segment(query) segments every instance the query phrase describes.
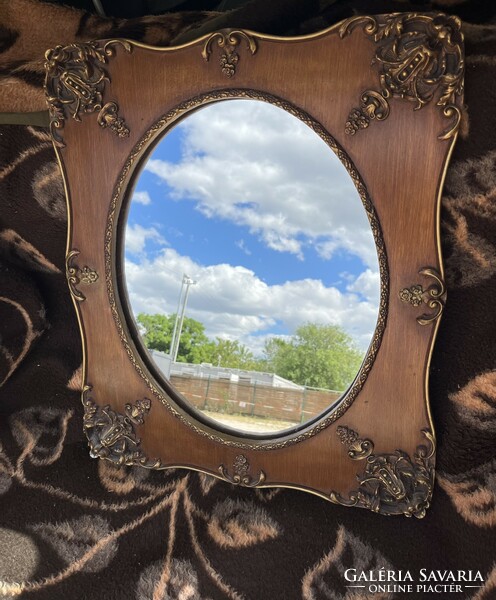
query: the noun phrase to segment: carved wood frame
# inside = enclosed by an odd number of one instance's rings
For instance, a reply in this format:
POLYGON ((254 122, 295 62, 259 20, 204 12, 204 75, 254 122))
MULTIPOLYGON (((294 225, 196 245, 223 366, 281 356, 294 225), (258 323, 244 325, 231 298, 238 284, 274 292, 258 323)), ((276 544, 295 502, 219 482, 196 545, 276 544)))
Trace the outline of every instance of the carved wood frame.
POLYGON ((45 88, 50 112, 52 136, 65 183, 69 215, 66 267, 69 287, 79 319, 83 344, 84 424, 92 455, 122 464, 154 468, 185 467, 208 473, 237 485, 252 487, 283 486, 306 490, 342 505, 363 507, 382 514, 423 517, 431 499, 434 481, 435 439, 428 399, 428 366, 446 295, 439 241, 439 214, 442 185, 460 123, 463 97, 463 42, 457 17, 406 13, 351 18, 320 33, 297 38, 278 38, 242 30, 222 30, 177 48, 155 48, 123 39, 76 44, 47 51, 45 88), (381 273, 381 295, 378 323, 368 354, 352 387, 332 410, 292 431, 272 437, 237 435, 209 424, 187 408, 178 393, 165 382, 137 342, 122 283, 122 220, 135 176, 154 143, 183 116, 206 103, 236 97, 249 97, 276 104, 306 122, 338 154, 357 186, 374 233, 381 273))

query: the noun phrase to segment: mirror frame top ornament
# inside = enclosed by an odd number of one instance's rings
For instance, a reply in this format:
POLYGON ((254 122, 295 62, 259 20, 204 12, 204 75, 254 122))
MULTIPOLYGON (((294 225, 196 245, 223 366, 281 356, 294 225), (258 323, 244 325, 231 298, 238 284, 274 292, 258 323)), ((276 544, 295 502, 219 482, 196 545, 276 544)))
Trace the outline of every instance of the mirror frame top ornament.
POLYGON ((68 284, 80 324, 83 348, 83 388, 84 426, 92 456, 119 463, 157 469, 181 467, 202 471, 236 485, 251 487, 288 487, 309 491, 340 505, 361 507, 385 515, 424 516, 432 497, 435 465, 435 438, 428 397, 428 371, 434 342, 446 298, 439 237, 440 198, 445 174, 462 119, 464 60, 460 20, 441 14, 398 13, 351 18, 317 34, 293 38, 280 38, 239 29, 221 30, 179 47, 157 48, 126 40, 103 40, 57 47, 46 52, 46 90, 53 142, 64 178, 69 214, 66 266, 68 284), (335 152, 353 179, 369 219, 378 253, 381 289, 377 325, 359 374, 337 405, 304 425, 267 437, 226 430, 200 418, 159 372, 140 344, 125 293, 123 269, 123 229, 131 191, 144 162, 163 135, 189 113, 205 105, 233 98, 249 98, 271 103, 305 122, 335 152))

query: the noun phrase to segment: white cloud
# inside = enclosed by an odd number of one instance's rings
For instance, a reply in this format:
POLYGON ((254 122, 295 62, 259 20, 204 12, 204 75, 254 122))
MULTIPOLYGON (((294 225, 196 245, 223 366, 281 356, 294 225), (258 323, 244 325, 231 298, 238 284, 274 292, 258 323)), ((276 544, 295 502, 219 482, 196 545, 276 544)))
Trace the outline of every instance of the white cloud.
MULTIPOLYGON (((172 313, 176 311, 183 273, 197 281, 190 289, 187 315, 204 323, 208 336, 238 339, 258 355, 272 330, 293 332, 301 323, 310 322, 341 325, 354 338, 363 350, 367 348, 376 325, 379 284, 377 256, 367 216, 352 180, 339 160, 320 138, 305 125, 283 111, 260 102, 234 101, 211 105, 192 114, 179 125, 184 133, 183 157, 178 164, 151 158, 145 168, 169 187, 162 200, 168 227, 174 226, 170 202, 192 202, 203 215, 247 227, 251 233, 272 250, 290 253, 302 261, 311 245, 323 259, 332 259, 337 252, 347 251, 360 258, 367 267, 361 274, 342 276, 347 285, 345 293, 334 287, 327 287, 318 279, 299 279, 276 285, 268 285, 250 269, 225 263, 202 265, 168 246, 152 257, 144 252, 148 239, 166 245, 156 229, 134 225, 126 230, 126 248, 129 252, 125 270, 131 305, 134 313, 172 313)), ((248 255, 251 251, 243 237, 235 244, 248 255)), ((154 194, 154 207, 161 206, 154 194)))
POLYGON ((151 204, 151 199, 149 193, 146 191, 135 191, 132 197, 132 202, 135 202, 146 206, 151 204))
POLYGON ((126 228, 125 241, 126 251, 132 254, 138 255, 144 253, 146 244, 149 241, 154 241, 162 245, 166 245, 166 241, 155 227, 145 228, 138 224, 130 225, 128 224, 126 228))
POLYGON ((344 249, 360 257, 369 268, 377 271, 377 256, 369 223, 359 195, 346 169, 321 138, 304 124, 284 111, 262 102, 239 100, 213 104, 192 114, 179 125, 184 135, 183 158, 177 163, 151 158, 145 168, 156 175, 168 185, 173 201, 193 201, 197 209, 209 218, 216 217, 246 227, 271 249, 291 253, 303 260, 306 247, 312 244, 323 258, 331 258, 336 249, 344 249))
MULTIPOLYGON (((171 313, 176 312, 183 272, 197 282, 190 289, 186 315, 201 321, 205 326, 208 335, 240 340, 258 353, 271 329, 277 324, 292 332, 303 322, 315 322, 341 325, 364 350, 368 346, 377 321, 377 305, 366 297, 366 288, 355 282, 360 288, 360 296, 350 284, 349 291, 343 293, 334 287, 326 287, 320 280, 308 279, 289 281, 279 285, 269 285, 256 276, 253 271, 244 267, 225 264, 202 266, 186 256, 182 256, 171 248, 165 248, 153 260, 143 257, 140 261, 126 260, 125 271, 131 306, 135 315, 140 312, 155 313, 171 313)), ((373 275, 366 271, 362 280, 373 284, 373 275)))
POLYGON ((378 305, 380 297, 380 276, 379 272, 368 269, 363 272, 351 283, 347 287, 347 291, 352 292, 359 293, 369 301, 378 305))
POLYGON ((249 256, 252 254, 251 250, 247 247, 244 239, 240 239, 235 242, 235 245, 247 255, 249 256))

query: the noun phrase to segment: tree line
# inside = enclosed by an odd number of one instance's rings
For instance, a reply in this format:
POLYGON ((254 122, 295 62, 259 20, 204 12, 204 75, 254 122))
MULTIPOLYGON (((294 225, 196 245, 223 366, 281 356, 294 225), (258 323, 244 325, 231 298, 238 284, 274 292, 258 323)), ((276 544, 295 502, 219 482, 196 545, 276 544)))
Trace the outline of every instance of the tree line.
MULTIPOLYGON (((261 357, 256 357, 247 346, 236 340, 229 340, 218 337, 211 339, 205 334, 205 327, 201 322, 185 316, 180 340, 177 361, 196 364, 205 363, 230 368, 270 372, 301 385, 334 390, 345 390, 356 375, 363 359, 363 353, 359 350, 351 337, 340 326, 315 323, 306 323, 299 326, 293 335, 286 339, 274 336, 267 339, 261 357)), ((169 354, 176 315, 151 314, 139 313, 137 319, 144 342, 147 347, 169 354)))

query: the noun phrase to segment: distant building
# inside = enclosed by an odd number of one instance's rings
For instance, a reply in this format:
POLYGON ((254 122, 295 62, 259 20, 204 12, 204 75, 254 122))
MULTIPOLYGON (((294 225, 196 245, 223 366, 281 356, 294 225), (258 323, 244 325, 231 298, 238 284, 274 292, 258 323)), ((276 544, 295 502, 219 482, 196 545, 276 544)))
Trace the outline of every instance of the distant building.
POLYGON ((160 351, 152 349, 148 349, 148 350, 154 361, 159 368, 165 378, 169 381, 171 374, 171 367, 172 361, 170 355, 160 351))
POLYGON ((244 383, 254 385, 259 385, 298 390, 304 390, 305 387, 279 376, 274 373, 270 373, 217 366, 207 363, 196 364, 179 362, 173 363, 170 356, 168 354, 155 350, 149 350, 152 357, 164 376, 169 380, 172 376, 176 376, 213 379, 228 381, 235 383, 244 383))

